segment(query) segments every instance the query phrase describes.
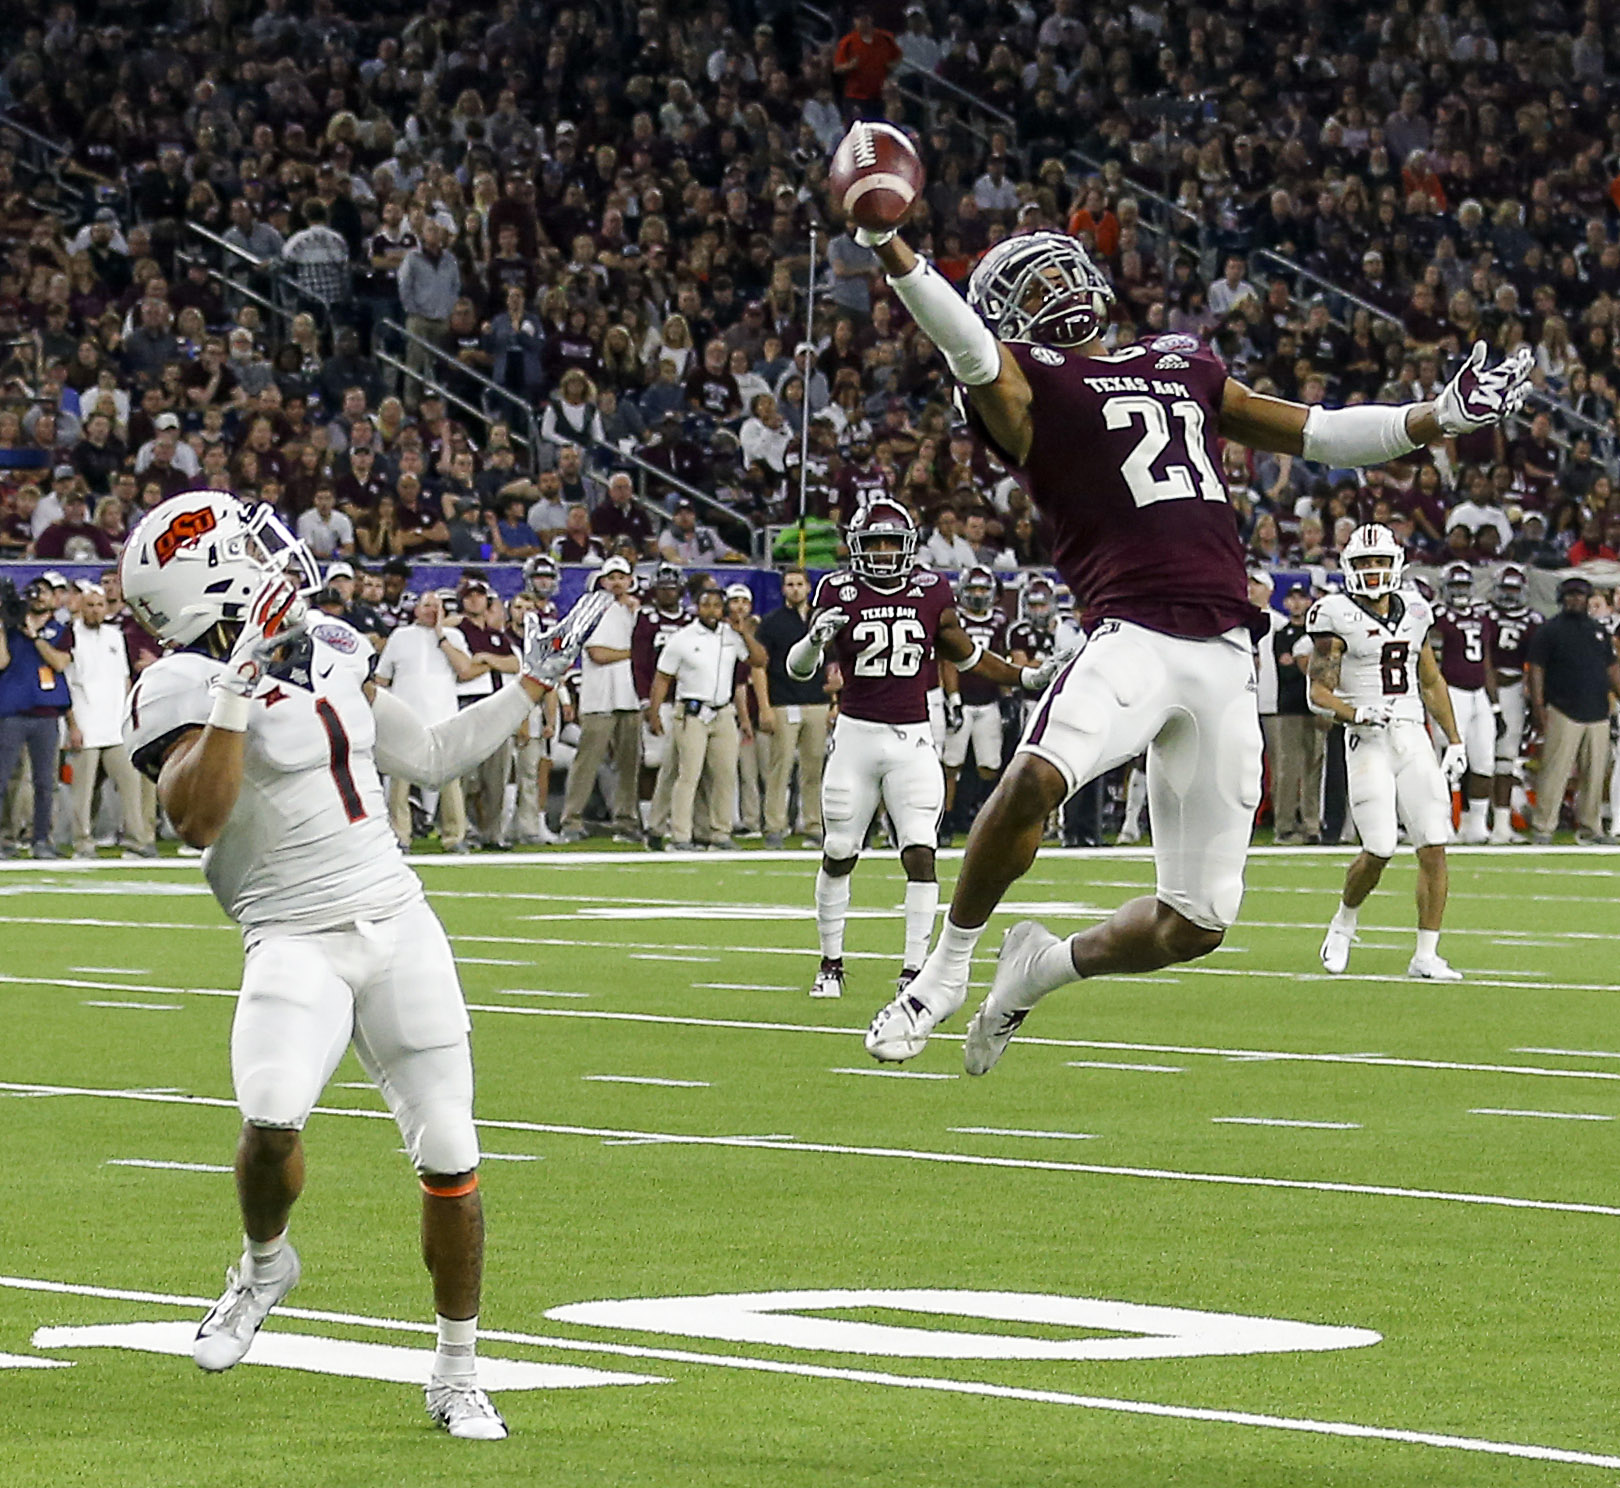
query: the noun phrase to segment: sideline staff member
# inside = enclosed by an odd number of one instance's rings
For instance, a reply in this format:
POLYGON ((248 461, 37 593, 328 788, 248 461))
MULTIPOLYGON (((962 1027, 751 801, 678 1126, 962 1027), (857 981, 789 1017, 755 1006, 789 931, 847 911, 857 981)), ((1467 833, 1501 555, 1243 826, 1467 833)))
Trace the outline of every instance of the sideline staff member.
POLYGON ((779 848, 789 828, 789 790, 794 764, 797 759, 805 846, 818 848, 822 834, 821 777, 826 748, 829 706, 825 661, 807 681, 793 678, 786 668, 787 653, 808 631, 810 580, 803 569, 790 569, 783 576, 784 605, 764 617, 756 634, 768 657, 767 674, 769 697, 777 727, 771 746, 764 815, 765 846, 779 848))
POLYGON ((4 794, 25 748, 30 756, 33 795, 32 856, 37 859, 58 857, 51 836, 60 719, 68 715, 70 748, 79 744, 71 713, 71 695, 65 672, 71 660, 71 630, 54 615, 54 593, 48 581, 38 577, 27 586, 22 595, 23 613, 0 626, 0 798, 4 794))
POLYGON ((648 727, 656 734, 664 729, 660 710, 673 688, 675 695, 674 734, 676 769, 671 818, 672 847, 676 850, 692 849, 693 813, 698 786, 707 774, 711 824, 722 835, 709 845, 728 848, 732 843, 725 834, 734 817, 737 784, 738 716, 746 688, 735 681, 738 662, 764 668, 768 657, 738 618, 721 623, 726 606, 721 590, 717 586, 701 592, 695 621, 670 635, 659 654, 648 713, 648 727))

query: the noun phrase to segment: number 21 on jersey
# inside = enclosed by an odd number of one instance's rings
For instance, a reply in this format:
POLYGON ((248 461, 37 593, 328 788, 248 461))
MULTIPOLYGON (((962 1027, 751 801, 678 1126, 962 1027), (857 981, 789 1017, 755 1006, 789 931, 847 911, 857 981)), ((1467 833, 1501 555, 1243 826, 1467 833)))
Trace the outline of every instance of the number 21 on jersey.
POLYGON ((1206 419, 1203 407, 1193 399, 1179 399, 1168 405, 1146 394, 1109 397, 1102 405, 1104 424, 1110 430, 1127 430, 1140 421, 1142 436, 1121 464, 1121 473, 1138 508, 1164 501, 1196 499, 1225 503, 1228 498, 1226 490, 1210 459, 1204 437, 1206 419), (1162 475, 1155 476, 1152 469, 1174 442, 1179 447, 1175 452, 1179 457, 1164 465, 1162 475), (1182 428, 1174 433, 1169 421, 1172 414, 1182 428))

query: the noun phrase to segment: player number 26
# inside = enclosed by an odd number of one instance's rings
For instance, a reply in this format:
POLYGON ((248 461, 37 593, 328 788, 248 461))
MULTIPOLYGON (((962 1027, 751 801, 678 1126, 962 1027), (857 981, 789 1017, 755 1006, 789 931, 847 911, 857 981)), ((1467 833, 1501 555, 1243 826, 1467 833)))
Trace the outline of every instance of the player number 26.
POLYGON ((1121 472, 1138 508, 1164 501, 1192 499, 1226 502, 1227 492, 1209 457, 1205 439, 1205 412, 1201 405, 1190 399, 1177 400, 1168 407, 1145 394, 1110 397, 1103 405, 1104 423, 1111 430, 1126 430, 1139 421, 1144 432, 1122 464, 1121 472), (1155 476, 1153 467, 1174 443, 1174 458, 1164 465, 1162 475, 1155 476), (1172 433, 1170 415, 1182 426, 1172 433))
POLYGON ((926 630, 920 621, 910 618, 900 618, 892 621, 865 620, 856 625, 851 633, 851 639, 860 648, 853 665, 854 675, 862 677, 909 677, 918 674, 925 654, 926 630))

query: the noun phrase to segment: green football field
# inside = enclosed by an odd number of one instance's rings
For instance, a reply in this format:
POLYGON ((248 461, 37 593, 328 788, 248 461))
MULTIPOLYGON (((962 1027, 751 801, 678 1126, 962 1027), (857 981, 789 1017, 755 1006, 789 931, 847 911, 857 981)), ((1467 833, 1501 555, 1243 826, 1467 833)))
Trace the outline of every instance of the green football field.
MULTIPOLYGON (((1167 974, 1077 985, 1045 1001, 991 1077, 960 1074, 960 1016, 899 1072, 870 1063, 859 1033, 891 991, 901 934, 899 870, 875 856, 857 870, 845 1001, 808 1001, 815 960, 810 853, 670 858, 627 852, 417 862, 456 947, 473 1019, 489 1233, 482 1366, 514 1432, 505 1444, 454 1443, 429 1425, 417 1386, 431 1349, 431 1301, 416 1246, 417 1189, 379 1097, 347 1059, 308 1128, 309 1183, 292 1225, 305 1279, 233 1373, 205 1377, 188 1359, 189 1334, 237 1251, 227 1042, 241 946, 188 861, 0 871, 0 1115, 12 1197, 0 1210, 0 1484, 333 1488, 373 1484, 808 1485, 1467 1485, 1599 1484, 1620 1468, 1620 1030, 1615 1027, 1620 854, 1569 849, 1458 852, 1443 952, 1469 974, 1459 987, 1407 983, 1413 867, 1399 860, 1367 910, 1349 976, 1326 978, 1315 959, 1344 855, 1261 850, 1252 861, 1243 920, 1217 955, 1167 974)), ((1080 928, 1152 883, 1145 853, 1044 855, 987 936, 975 975, 987 982, 1000 927, 1027 915, 1080 928)))

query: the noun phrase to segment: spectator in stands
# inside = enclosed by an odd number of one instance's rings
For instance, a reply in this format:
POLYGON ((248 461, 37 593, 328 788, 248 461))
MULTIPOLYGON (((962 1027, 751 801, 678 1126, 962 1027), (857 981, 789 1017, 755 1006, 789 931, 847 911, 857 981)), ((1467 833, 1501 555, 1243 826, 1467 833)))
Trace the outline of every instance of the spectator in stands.
POLYGON ((884 85, 890 72, 904 57, 893 33, 875 27, 871 10, 864 7, 855 14, 853 28, 839 40, 833 52, 832 73, 841 80, 846 120, 854 117, 883 118, 882 99, 884 85))
POLYGON ((978 559, 974 547, 960 534, 958 515, 954 508, 945 505, 936 512, 934 529, 919 555, 923 562, 934 568, 951 571, 963 571, 974 566, 978 559))
POLYGON ((698 522, 695 507, 691 501, 683 499, 676 503, 670 522, 659 535, 657 546, 659 556, 665 560, 683 566, 708 564, 717 562, 738 563, 746 561, 746 556, 730 547, 713 527, 698 522))
POLYGON ((583 503, 576 502, 568 506, 563 531, 551 542, 550 557, 557 563, 585 564, 594 567, 603 565, 607 555, 603 543, 591 531, 589 511, 583 503))
POLYGON ((75 562, 112 559, 117 556, 118 544, 109 534, 90 520, 86 496, 76 483, 63 497, 63 516, 40 533, 35 545, 35 556, 44 560, 75 562))
POLYGON ((591 532, 606 544, 611 544, 626 537, 634 544, 638 560, 654 557, 657 553, 656 535, 652 520, 634 498, 634 486, 629 473, 619 471, 609 477, 606 489, 607 499, 599 503, 591 516, 591 532))
POLYGON ((356 536, 352 520, 345 512, 337 509, 337 493, 335 485, 330 479, 323 478, 314 487, 311 507, 298 518, 296 529, 297 537, 307 545, 316 558, 324 561, 334 558, 351 559, 355 556, 356 536))
MULTIPOLYGON (((448 251, 446 229, 437 219, 429 218, 422 227, 420 245, 405 252, 398 273, 398 295, 406 316, 405 327, 411 338, 406 351, 407 364, 415 375, 431 369, 432 357, 427 347, 439 345, 449 326, 450 317, 461 292, 460 270, 454 255, 448 251)), ((407 408, 421 403, 420 383, 409 383, 406 398, 407 408)))

